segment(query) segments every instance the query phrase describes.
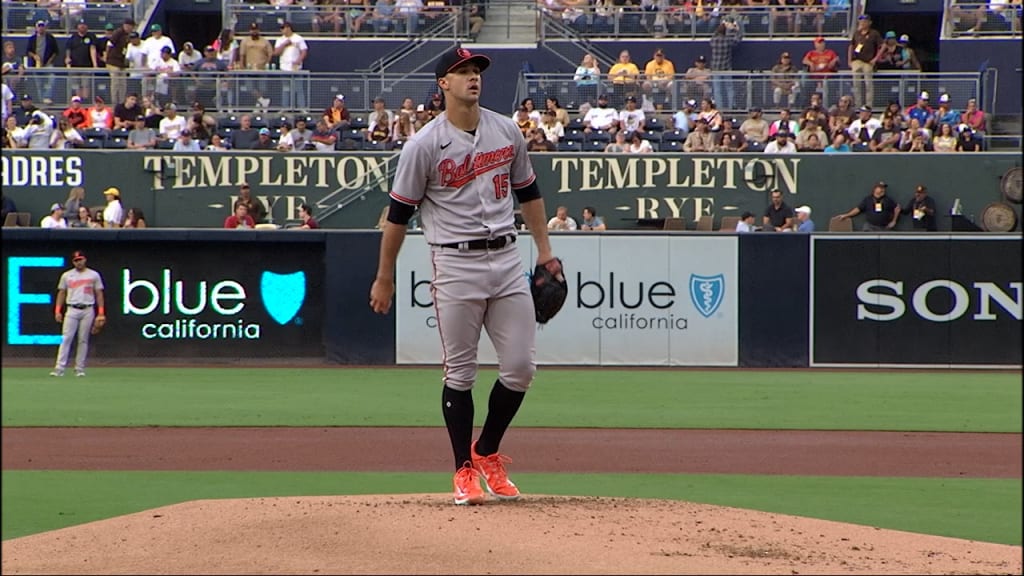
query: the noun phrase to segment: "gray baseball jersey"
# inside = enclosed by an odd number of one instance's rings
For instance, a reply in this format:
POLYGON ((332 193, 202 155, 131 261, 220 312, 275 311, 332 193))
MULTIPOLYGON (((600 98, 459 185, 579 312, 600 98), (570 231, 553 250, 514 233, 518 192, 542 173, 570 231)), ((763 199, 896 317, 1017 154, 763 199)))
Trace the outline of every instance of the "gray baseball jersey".
POLYGON ((58 283, 58 289, 66 291, 66 304, 71 305, 90 305, 95 304, 95 290, 104 290, 104 285, 102 279, 98 272, 88 268, 81 271, 73 268, 64 272, 61 276, 58 283))
POLYGON ((402 149, 390 197, 400 202, 419 207, 426 240, 431 244, 446 244, 484 238, 493 238, 516 233, 511 190, 526 187, 536 179, 527 152, 526 142, 513 120, 481 107, 479 124, 475 135, 459 129, 448 122, 446 113, 441 114, 413 136, 402 149))

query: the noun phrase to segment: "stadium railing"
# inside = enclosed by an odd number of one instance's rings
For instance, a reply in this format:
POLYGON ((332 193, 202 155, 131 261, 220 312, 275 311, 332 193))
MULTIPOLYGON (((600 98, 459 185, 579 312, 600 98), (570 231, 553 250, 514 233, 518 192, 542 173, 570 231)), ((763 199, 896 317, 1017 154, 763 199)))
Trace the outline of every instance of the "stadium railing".
POLYGON ((246 33, 255 21, 265 33, 275 33, 286 20, 291 23, 294 31, 302 36, 317 37, 364 37, 403 38, 414 37, 429 33, 433 35, 445 35, 455 38, 467 37, 469 29, 468 20, 460 6, 429 6, 417 14, 414 20, 402 15, 396 10, 391 18, 375 18, 373 6, 349 6, 338 4, 316 5, 297 4, 285 6, 273 6, 265 4, 254 4, 241 0, 223 0, 222 17, 226 27, 234 29, 238 34, 246 33))
POLYGON ((563 37, 565 26, 591 38, 658 38, 693 39, 711 37, 720 22, 739 22, 743 36, 748 38, 803 37, 833 37, 846 36, 851 28, 853 12, 850 8, 827 8, 822 6, 810 11, 803 7, 733 7, 699 8, 674 4, 663 10, 646 10, 638 5, 604 9, 592 6, 553 11, 543 7, 539 8, 541 39, 563 37))
MULTIPOLYGON (((404 98, 409 97, 418 103, 424 102, 437 90, 434 75, 429 73, 390 73, 377 74, 297 72, 270 71, 235 71, 219 73, 201 72, 186 72, 167 79, 167 91, 157 95, 158 103, 173 102, 181 107, 197 100, 209 111, 219 113, 245 113, 259 110, 268 113, 289 111, 318 113, 331 105, 335 95, 342 94, 350 111, 372 110, 374 98, 383 97, 387 107, 393 110, 401 105, 404 98), (269 104, 261 105, 259 97, 270 98, 269 104)), ((27 70, 17 87, 19 94, 30 94, 37 103, 43 99, 37 92, 45 85, 51 87, 50 96, 53 102, 47 109, 62 109, 68 106, 77 86, 84 86, 89 95, 101 95, 112 107, 119 103, 110 100, 110 79, 106 70, 84 69, 43 68, 27 70)), ((156 91, 158 79, 154 74, 133 73, 129 69, 128 92, 148 96, 156 91)))
MULTIPOLYGON (((593 104, 598 94, 608 94, 611 105, 621 109, 625 96, 634 95, 641 106, 644 98, 651 100, 653 105, 666 111, 678 111, 687 100, 711 97, 721 111, 749 111, 753 106, 767 110, 787 108, 786 96, 776 103, 771 73, 767 71, 733 71, 719 74, 722 94, 715 94, 715 85, 710 77, 704 85, 684 78, 686 69, 678 69, 672 83, 665 90, 654 86, 649 94, 641 88, 647 77, 641 74, 636 84, 616 85, 604 78, 595 86, 576 83, 573 73, 522 73, 518 84, 516 102, 528 97, 540 102, 546 97, 556 97, 568 109, 577 109, 584 103, 593 104), (733 88, 734 100, 731 107, 726 100, 729 85, 733 88)), ((877 72, 874 76, 874 110, 879 113, 891 99, 898 101, 904 108, 914 104, 921 92, 926 91, 932 96, 931 101, 936 104, 940 95, 949 94, 953 108, 962 110, 968 98, 977 98, 980 105, 985 106, 985 94, 994 94, 995 85, 986 85, 985 79, 994 82, 994 78, 978 72, 962 73, 925 73, 877 72)), ((799 72, 796 80, 800 88, 794 108, 801 108, 807 104, 811 93, 820 92, 826 106, 834 105, 841 95, 852 94, 852 72, 844 71, 830 75, 822 82, 806 72, 799 72)))
POLYGON ((945 0, 943 28, 943 36, 947 38, 966 37, 1022 37, 1021 19, 1022 15, 1022 4, 1015 3, 959 2, 952 0, 945 0))
POLYGON ((65 2, 56 7, 54 12, 50 12, 47 7, 36 2, 16 1, 4 1, 2 12, 2 30, 4 34, 33 34, 36 21, 47 21, 48 31, 57 35, 69 33, 75 29, 79 21, 86 21, 91 31, 101 33, 108 22, 118 26, 128 17, 133 17, 138 21, 141 17, 142 2, 65 2))

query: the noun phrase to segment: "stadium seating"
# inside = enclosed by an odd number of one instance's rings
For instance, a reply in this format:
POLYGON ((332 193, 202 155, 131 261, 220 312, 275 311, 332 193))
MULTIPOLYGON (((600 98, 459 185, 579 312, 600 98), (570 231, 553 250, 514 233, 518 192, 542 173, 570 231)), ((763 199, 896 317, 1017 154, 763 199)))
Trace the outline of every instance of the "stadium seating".
POLYGON ((358 130, 365 129, 369 128, 369 123, 364 116, 352 116, 350 123, 350 128, 358 130))
POLYGON ((123 149, 127 148, 127 140, 122 137, 113 137, 106 140, 103 147, 107 149, 123 149))
POLYGON ((251 122, 251 126, 256 129, 269 127, 268 120, 264 116, 260 115, 250 115, 251 122))
POLYGON ((647 131, 642 133, 641 134, 641 138, 650 142, 655 147, 662 142, 662 134, 659 132, 651 132, 647 131))
POLYGON ((357 129, 350 129, 346 130, 343 130, 339 132, 340 139, 351 139, 356 141, 361 142, 365 140, 365 132, 357 129))
POLYGON ((592 140, 588 140, 583 143, 582 147, 582 151, 587 152, 602 152, 606 147, 608 143, 606 141, 592 140))
POLYGON ((240 121, 239 117, 233 114, 223 116, 218 119, 218 127, 225 129, 236 129, 240 127, 240 121))
POLYGON ((388 142, 368 141, 364 141, 362 147, 363 150, 370 151, 385 151, 389 149, 388 142))
POLYGON ((174 146, 174 142, 170 140, 157 140, 156 149, 161 150, 172 150, 174 146))
POLYGON ((666 140, 661 143, 660 147, 660 151, 665 152, 683 152, 682 142, 674 140, 666 140))
POLYGON ((606 144, 611 141, 611 136, 609 132, 602 130, 594 130, 588 133, 584 133, 585 141, 590 142, 598 142, 606 144))
POLYGON ((268 119, 268 127, 272 129, 280 129, 284 123, 290 123, 291 119, 287 116, 274 116, 269 118, 268 119))
POLYGON ((686 134, 679 130, 664 131, 661 136, 662 142, 683 142, 686 138, 686 134))
POLYGON ((582 145, 581 141, 573 140, 564 140, 557 143, 557 151, 562 152, 582 152, 582 145))
POLYGON ((78 145, 79 148, 92 149, 98 149, 104 147, 105 138, 86 138, 83 142, 78 145))
POLYGON ((664 123, 657 116, 652 116, 645 119, 645 131, 650 132, 662 132, 665 127, 664 123))

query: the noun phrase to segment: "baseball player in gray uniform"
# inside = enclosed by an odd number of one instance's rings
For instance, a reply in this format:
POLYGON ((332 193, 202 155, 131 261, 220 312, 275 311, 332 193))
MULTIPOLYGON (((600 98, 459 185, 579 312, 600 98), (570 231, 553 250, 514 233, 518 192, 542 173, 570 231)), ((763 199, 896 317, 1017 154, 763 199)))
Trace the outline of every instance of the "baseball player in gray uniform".
POLYGON ((72 256, 73 268, 64 272, 59 279, 55 308, 55 320, 62 325, 62 339, 59 348, 55 367, 49 376, 62 377, 66 369, 73 340, 77 337, 75 360, 75 372, 78 377, 85 376, 85 365, 88 352, 90 334, 95 320, 102 325, 106 320, 105 314, 104 285, 100 274, 86 266, 87 260, 86 255, 80 251, 75 251, 72 256))
POLYGON ((498 499, 518 499, 520 490, 509 479, 504 465, 512 460, 497 452, 501 441, 523 400, 535 372, 535 312, 529 285, 517 248, 512 194, 520 201, 521 213, 537 247, 538 261, 554 274, 561 275, 561 263, 554 258, 547 233, 545 208, 521 132, 509 117, 480 107, 481 73, 490 65, 490 58, 457 46, 441 56, 435 68, 436 81, 445 98, 445 111, 419 131, 406 144, 399 159, 380 250, 379 267, 369 295, 372 310, 386 315, 392 304, 396 260, 412 216, 418 206, 425 238, 431 247, 433 271, 431 287, 443 351, 442 410, 455 459, 454 500, 457 505, 482 504, 486 498, 480 482, 498 499), (490 393, 487 416, 478 440, 473 442, 474 409, 472 391, 477 375, 477 351, 482 327, 486 329, 499 358, 499 376, 490 393))

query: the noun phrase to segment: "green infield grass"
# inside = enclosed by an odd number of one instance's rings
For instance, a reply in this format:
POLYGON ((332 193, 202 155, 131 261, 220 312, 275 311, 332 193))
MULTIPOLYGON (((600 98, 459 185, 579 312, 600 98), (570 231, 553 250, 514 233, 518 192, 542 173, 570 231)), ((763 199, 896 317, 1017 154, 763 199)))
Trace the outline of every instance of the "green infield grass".
MULTIPOLYGON (((620 474, 522 474, 516 474, 517 483, 529 494, 584 495, 674 499, 782 513, 902 530, 1016 545, 1021 545, 1021 480, 711 475, 620 474)), ((438 473, 393 473, 189 472, 6 471, 2 473, 2 539, 7 539, 195 499, 395 493, 441 492, 449 487, 451 475, 438 473)))
MULTIPOLYGON (((615 369, 541 369, 515 425, 529 427, 798 429, 981 432, 1022 432, 1022 387, 1019 373, 992 372, 768 371, 623 370, 615 369)), ((256 368, 150 368, 96 367, 84 378, 49 378, 47 368, 3 368, 2 426, 435 426, 439 424, 440 369, 256 368)), ((481 371, 476 401, 484 402, 496 375, 492 369, 481 371)))

